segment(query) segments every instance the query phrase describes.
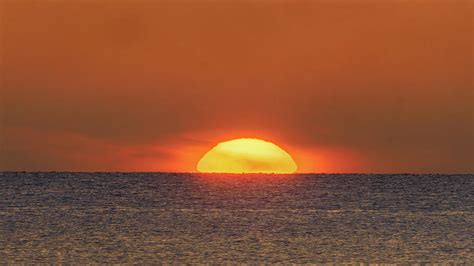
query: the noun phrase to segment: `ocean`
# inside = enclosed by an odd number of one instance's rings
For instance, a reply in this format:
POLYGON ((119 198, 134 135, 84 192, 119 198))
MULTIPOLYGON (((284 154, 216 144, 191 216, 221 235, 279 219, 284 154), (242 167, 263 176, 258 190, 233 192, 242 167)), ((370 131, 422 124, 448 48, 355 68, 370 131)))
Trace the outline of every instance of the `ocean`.
POLYGON ((337 263, 441 263, 474 264, 474 175, 357 174, 233 175, 223 174, 137 173, 2 172, 0 176, 0 263, 144 263, 337 263))

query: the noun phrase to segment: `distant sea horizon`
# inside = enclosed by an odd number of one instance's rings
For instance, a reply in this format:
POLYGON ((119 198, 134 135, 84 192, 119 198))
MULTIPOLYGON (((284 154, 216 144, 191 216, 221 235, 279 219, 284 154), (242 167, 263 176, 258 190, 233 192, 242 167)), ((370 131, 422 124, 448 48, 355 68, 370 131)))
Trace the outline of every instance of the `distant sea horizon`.
POLYGON ((265 172, 251 173, 245 173, 247 172, 239 173, 215 172, 184 171, 115 171, 97 170, 91 171, 77 170, 0 170, 0 173, 146 173, 169 174, 215 174, 238 175, 300 175, 308 174, 321 175, 352 175, 356 174, 367 175, 470 175, 474 174, 474 172, 403 172, 405 171, 397 172, 306 172, 284 173, 269 173, 265 172))

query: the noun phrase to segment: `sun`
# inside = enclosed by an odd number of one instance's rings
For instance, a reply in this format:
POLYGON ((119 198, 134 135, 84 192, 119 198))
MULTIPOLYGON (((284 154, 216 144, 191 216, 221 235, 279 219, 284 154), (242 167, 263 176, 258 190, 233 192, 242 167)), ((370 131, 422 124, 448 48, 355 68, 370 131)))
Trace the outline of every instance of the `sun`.
POLYGON ((297 171, 297 166, 291 155, 284 150, 273 143, 255 138, 240 138, 219 143, 204 155, 198 163, 197 168, 198 172, 213 173, 293 173, 297 171))

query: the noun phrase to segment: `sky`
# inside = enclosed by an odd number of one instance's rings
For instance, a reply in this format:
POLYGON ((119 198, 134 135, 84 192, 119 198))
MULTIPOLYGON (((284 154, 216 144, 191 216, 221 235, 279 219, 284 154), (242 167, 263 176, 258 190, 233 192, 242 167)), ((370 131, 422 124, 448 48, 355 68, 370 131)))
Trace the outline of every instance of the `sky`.
POLYGON ((253 137, 271 141, 288 151, 296 161, 299 172, 430 173, 474 173, 474 24, 473 19, 474 1, 339 0, 335 1, 236 0, 120 1, 91 0, 55 1, 0 0, 0 170, 33 171, 195 171, 197 163, 204 153, 221 141, 242 137, 253 137))

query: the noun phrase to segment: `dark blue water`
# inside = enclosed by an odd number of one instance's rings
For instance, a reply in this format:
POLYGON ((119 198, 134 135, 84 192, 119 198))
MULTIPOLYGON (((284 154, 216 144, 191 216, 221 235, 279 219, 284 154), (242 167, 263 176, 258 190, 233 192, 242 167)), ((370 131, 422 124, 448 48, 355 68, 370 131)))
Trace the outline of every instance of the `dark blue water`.
POLYGON ((452 262, 457 263, 474 263, 474 175, 274 175, 218 175, 150 173, 8 173, 0 173, 0 262, 17 263, 89 263, 226 262, 347 263, 354 262, 377 263, 452 262))

